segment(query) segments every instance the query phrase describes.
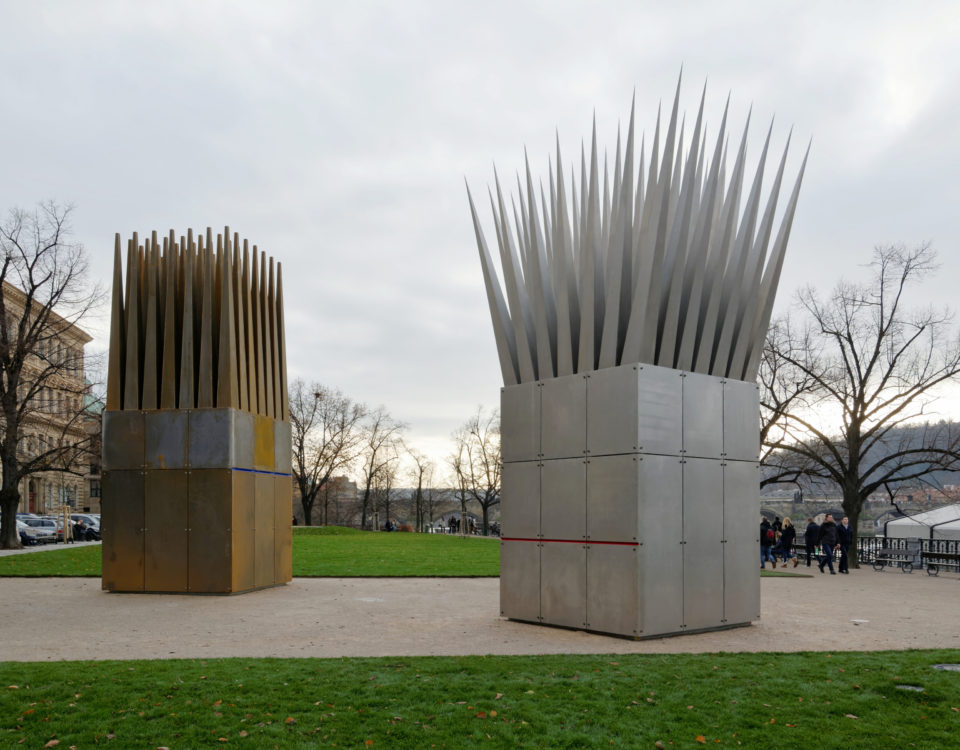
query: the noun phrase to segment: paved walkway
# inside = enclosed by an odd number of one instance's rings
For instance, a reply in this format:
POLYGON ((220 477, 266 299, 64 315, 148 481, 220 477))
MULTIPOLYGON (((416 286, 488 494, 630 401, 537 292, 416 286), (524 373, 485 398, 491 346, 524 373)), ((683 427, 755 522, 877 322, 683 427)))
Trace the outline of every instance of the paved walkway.
POLYGON ((85 541, 81 542, 59 543, 42 544, 27 546, 20 549, 0 549, 0 557, 21 554, 74 547, 97 545, 102 543, 99 541, 85 541))
POLYGON ((314 657, 565 653, 638 653, 867 650, 915 648, 960 648, 960 578, 954 574, 931 577, 922 572, 855 570, 848 576, 821 575, 813 568, 813 578, 762 578, 762 617, 755 625, 731 630, 646 641, 637 641, 509 621, 498 617, 498 579, 298 578, 286 586, 235 596, 110 594, 101 591, 99 578, 0 579, 0 660, 49 660, 224 657, 314 657))

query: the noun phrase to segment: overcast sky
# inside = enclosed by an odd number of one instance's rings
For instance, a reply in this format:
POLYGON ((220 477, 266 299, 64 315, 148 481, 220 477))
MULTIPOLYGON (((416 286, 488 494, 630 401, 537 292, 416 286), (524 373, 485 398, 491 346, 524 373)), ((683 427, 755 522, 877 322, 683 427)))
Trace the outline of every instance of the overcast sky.
MULTIPOLYGON (((738 133, 753 105, 752 156, 774 115, 773 144, 779 150, 794 127, 793 175, 807 140, 813 144, 778 298, 781 310, 806 283, 827 291, 841 275, 856 277, 876 244, 934 242, 943 270, 924 290, 929 301, 952 305, 960 271, 960 136, 960 6, 955 3, 849 2, 352 2, 0 2, 1 211, 50 198, 75 204, 74 231, 91 255, 93 276, 109 280, 114 233, 231 227, 283 263, 290 374, 341 389, 355 399, 382 405, 410 425, 409 443, 442 459, 448 452, 448 435, 480 405, 498 406, 501 381, 463 180, 483 195, 494 164, 508 176, 522 166, 526 146, 535 175, 545 175, 557 131, 568 161, 575 157, 596 113, 600 146, 612 148, 635 91, 638 131, 652 132, 660 100, 670 101, 683 66, 682 110, 693 111, 707 82, 706 120, 715 134, 729 92, 733 132, 738 133)), ((89 326, 97 338, 89 349, 105 348, 107 315, 89 326)))

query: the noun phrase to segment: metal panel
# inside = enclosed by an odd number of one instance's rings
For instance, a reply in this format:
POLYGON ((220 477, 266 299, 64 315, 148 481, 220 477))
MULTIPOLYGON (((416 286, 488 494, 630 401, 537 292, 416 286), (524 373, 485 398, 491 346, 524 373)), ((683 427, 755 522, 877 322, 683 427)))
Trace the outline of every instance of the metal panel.
POLYGON ((283 476, 273 476, 274 495, 274 583, 286 583, 292 579, 292 478, 283 476))
POLYGON ((723 388, 724 411, 723 416, 724 452, 728 460, 757 461, 759 453, 759 423, 758 388, 756 384, 735 380, 725 380, 723 388))
POLYGON ((683 382, 683 449, 687 456, 714 458, 720 459, 723 449, 723 379, 716 377, 695 373, 684 373, 683 382))
POLYGON ((586 467, 585 458, 544 461, 541 470, 541 481, 540 526, 542 538, 548 539, 585 540, 586 526, 586 467))
POLYGON ((190 592, 213 593, 226 593, 234 591, 231 579, 231 528, 234 521, 232 517, 232 472, 226 469, 194 469, 189 472, 189 565, 188 585, 190 592))
POLYGON ((571 375, 560 378, 549 379, 542 382, 541 409, 541 453, 544 459, 569 458, 583 456, 586 449, 586 378, 582 375, 571 375))
POLYGON ((103 537, 102 548, 102 589, 109 591, 142 591, 144 584, 144 474, 139 470, 104 471, 102 475, 102 493, 101 504, 103 537))
POLYGON ((501 615, 509 618, 534 622, 539 620, 540 588, 540 544, 536 542, 501 541, 501 560, 500 599, 501 615))
POLYGON ((582 543, 544 542, 541 551, 541 584, 540 605, 542 622, 549 624, 577 628, 586 628, 586 548, 582 543))
POLYGON ((664 456, 643 456, 640 465, 640 498, 639 502, 641 542, 640 559, 642 636, 682 632, 683 619, 682 492, 682 465, 678 457, 664 456))
POLYGON ((637 444, 639 452, 666 455, 680 455, 682 447, 682 380, 678 371, 666 368, 643 365, 638 368, 637 377, 638 396, 637 401, 637 444))
POLYGON ((275 499, 274 494, 273 477, 261 474, 255 474, 255 483, 254 510, 255 516, 254 557, 254 582, 256 587, 272 585, 275 579, 274 575, 275 499))
POLYGON ((233 438, 234 444, 233 464, 231 468, 254 469, 254 435, 255 415, 250 412, 237 409, 234 413, 233 438))
POLYGON ((637 542, 639 537, 638 521, 639 475, 640 455, 616 455, 612 456, 592 456, 587 463, 587 507, 586 511, 587 539, 596 541, 637 542))
POLYGON ((540 531, 540 478, 541 468, 539 463, 521 462, 503 464, 501 499, 501 533, 503 537, 536 538, 540 531))
POLYGON ((167 409, 166 410, 144 412, 145 438, 145 449, 144 464, 147 469, 181 469, 186 468, 188 439, 188 427, 189 413, 184 410, 167 409))
POLYGON ((292 473, 292 432, 290 423, 277 420, 274 423, 274 441, 275 471, 288 474, 292 473))
POLYGON ((145 436, 144 413, 139 411, 105 411, 103 415, 102 444, 102 471, 142 469, 144 464, 145 436))
POLYGON ((255 493, 256 475, 249 472, 233 471, 232 476, 233 495, 232 500, 231 556, 232 568, 232 590, 237 593, 255 588, 255 493))
POLYGON ((587 451, 591 455, 621 454, 635 452, 639 449, 637 424, 638 392, 638 365, 629 365, 620 367, 608 368, 589 373, 587 377, 587 451))
POLYGON ((723 466, 719 460, 687 458, 683 466, 683 572, 684 626, 688 630, 723 626, 723 546, 722 541, 724 517, 723 508, 723 466))
POLYGON ((760 618, 760 581, 758 560, 759 552, 759 469, 757 463, 737 462, 727 462, 723 470, 724 502, 724 616, 728 624, 749 622, 760 618))
POLYGON ((539 458, 540 448, 540 410, 541 388, 535 381, 512 386, 501 388, 501 448, 503 462, 526 461, 534 461, 539 458))
POLYGON ((233 423, 236 411, 227 407, 189 410, 189 445, 188 466, 195 469, 202 468, 231 468, 234 463, 232 447, 233 423))
POLYGON ((587 545, 587 568, 586 627, 590 630, 627 636, 639 636, 639 609, 638 547, 619 545, 587 545))
POLYGON ((275 455, 274 428, 275 420, 269 417, 257 415, 255 419, 254 428, 254 468, 263 471, 275 471, 275 455))
POLYGON ((145 472, 144 535, 144 590, 158 592, 184 592, 188 590, 188 473, 184 470, 158 470, 145 472))

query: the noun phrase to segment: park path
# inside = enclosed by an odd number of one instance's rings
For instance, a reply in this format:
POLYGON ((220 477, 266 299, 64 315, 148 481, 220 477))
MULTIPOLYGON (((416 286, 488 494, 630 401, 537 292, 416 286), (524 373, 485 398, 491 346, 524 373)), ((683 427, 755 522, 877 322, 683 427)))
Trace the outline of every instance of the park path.
POLYGON ((374 578, 295 578, 289 585, 235 596, 113 594, 101 592, 99 578, 0 578, 0 660, 23 661, 98 659, 238 657, 308 657, 583 653, 639 653, 868 650, 916 648, 960 648, 960 578, 949 573, 933 578, 920 571, 907 575, 894 571, 855 570, 848 576, 820 575, 813 567, 813 578, 762 578, 762 618, 749 627, 656 640, 638 641, 510 621, 498 617, 498 579, 374 578))

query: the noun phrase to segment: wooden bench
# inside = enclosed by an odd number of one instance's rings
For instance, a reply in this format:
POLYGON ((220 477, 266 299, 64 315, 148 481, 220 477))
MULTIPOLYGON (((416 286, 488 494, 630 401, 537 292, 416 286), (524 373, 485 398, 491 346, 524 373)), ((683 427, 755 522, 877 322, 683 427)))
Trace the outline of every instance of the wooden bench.
POLYGON ((883 547, 879 550, 872 563, 875 571, 881 572, 887 565, 900 567, 902 573, 912 573, 914 564, 917 562, 918 552, 911 549, 904 549, 883 547))
POLYGON ((938 552, 922 552, 922 559, 928 574, 934 576, 938 575, 941 568, 955 568, 960 569, 960 554, 956 553, 938 552))

